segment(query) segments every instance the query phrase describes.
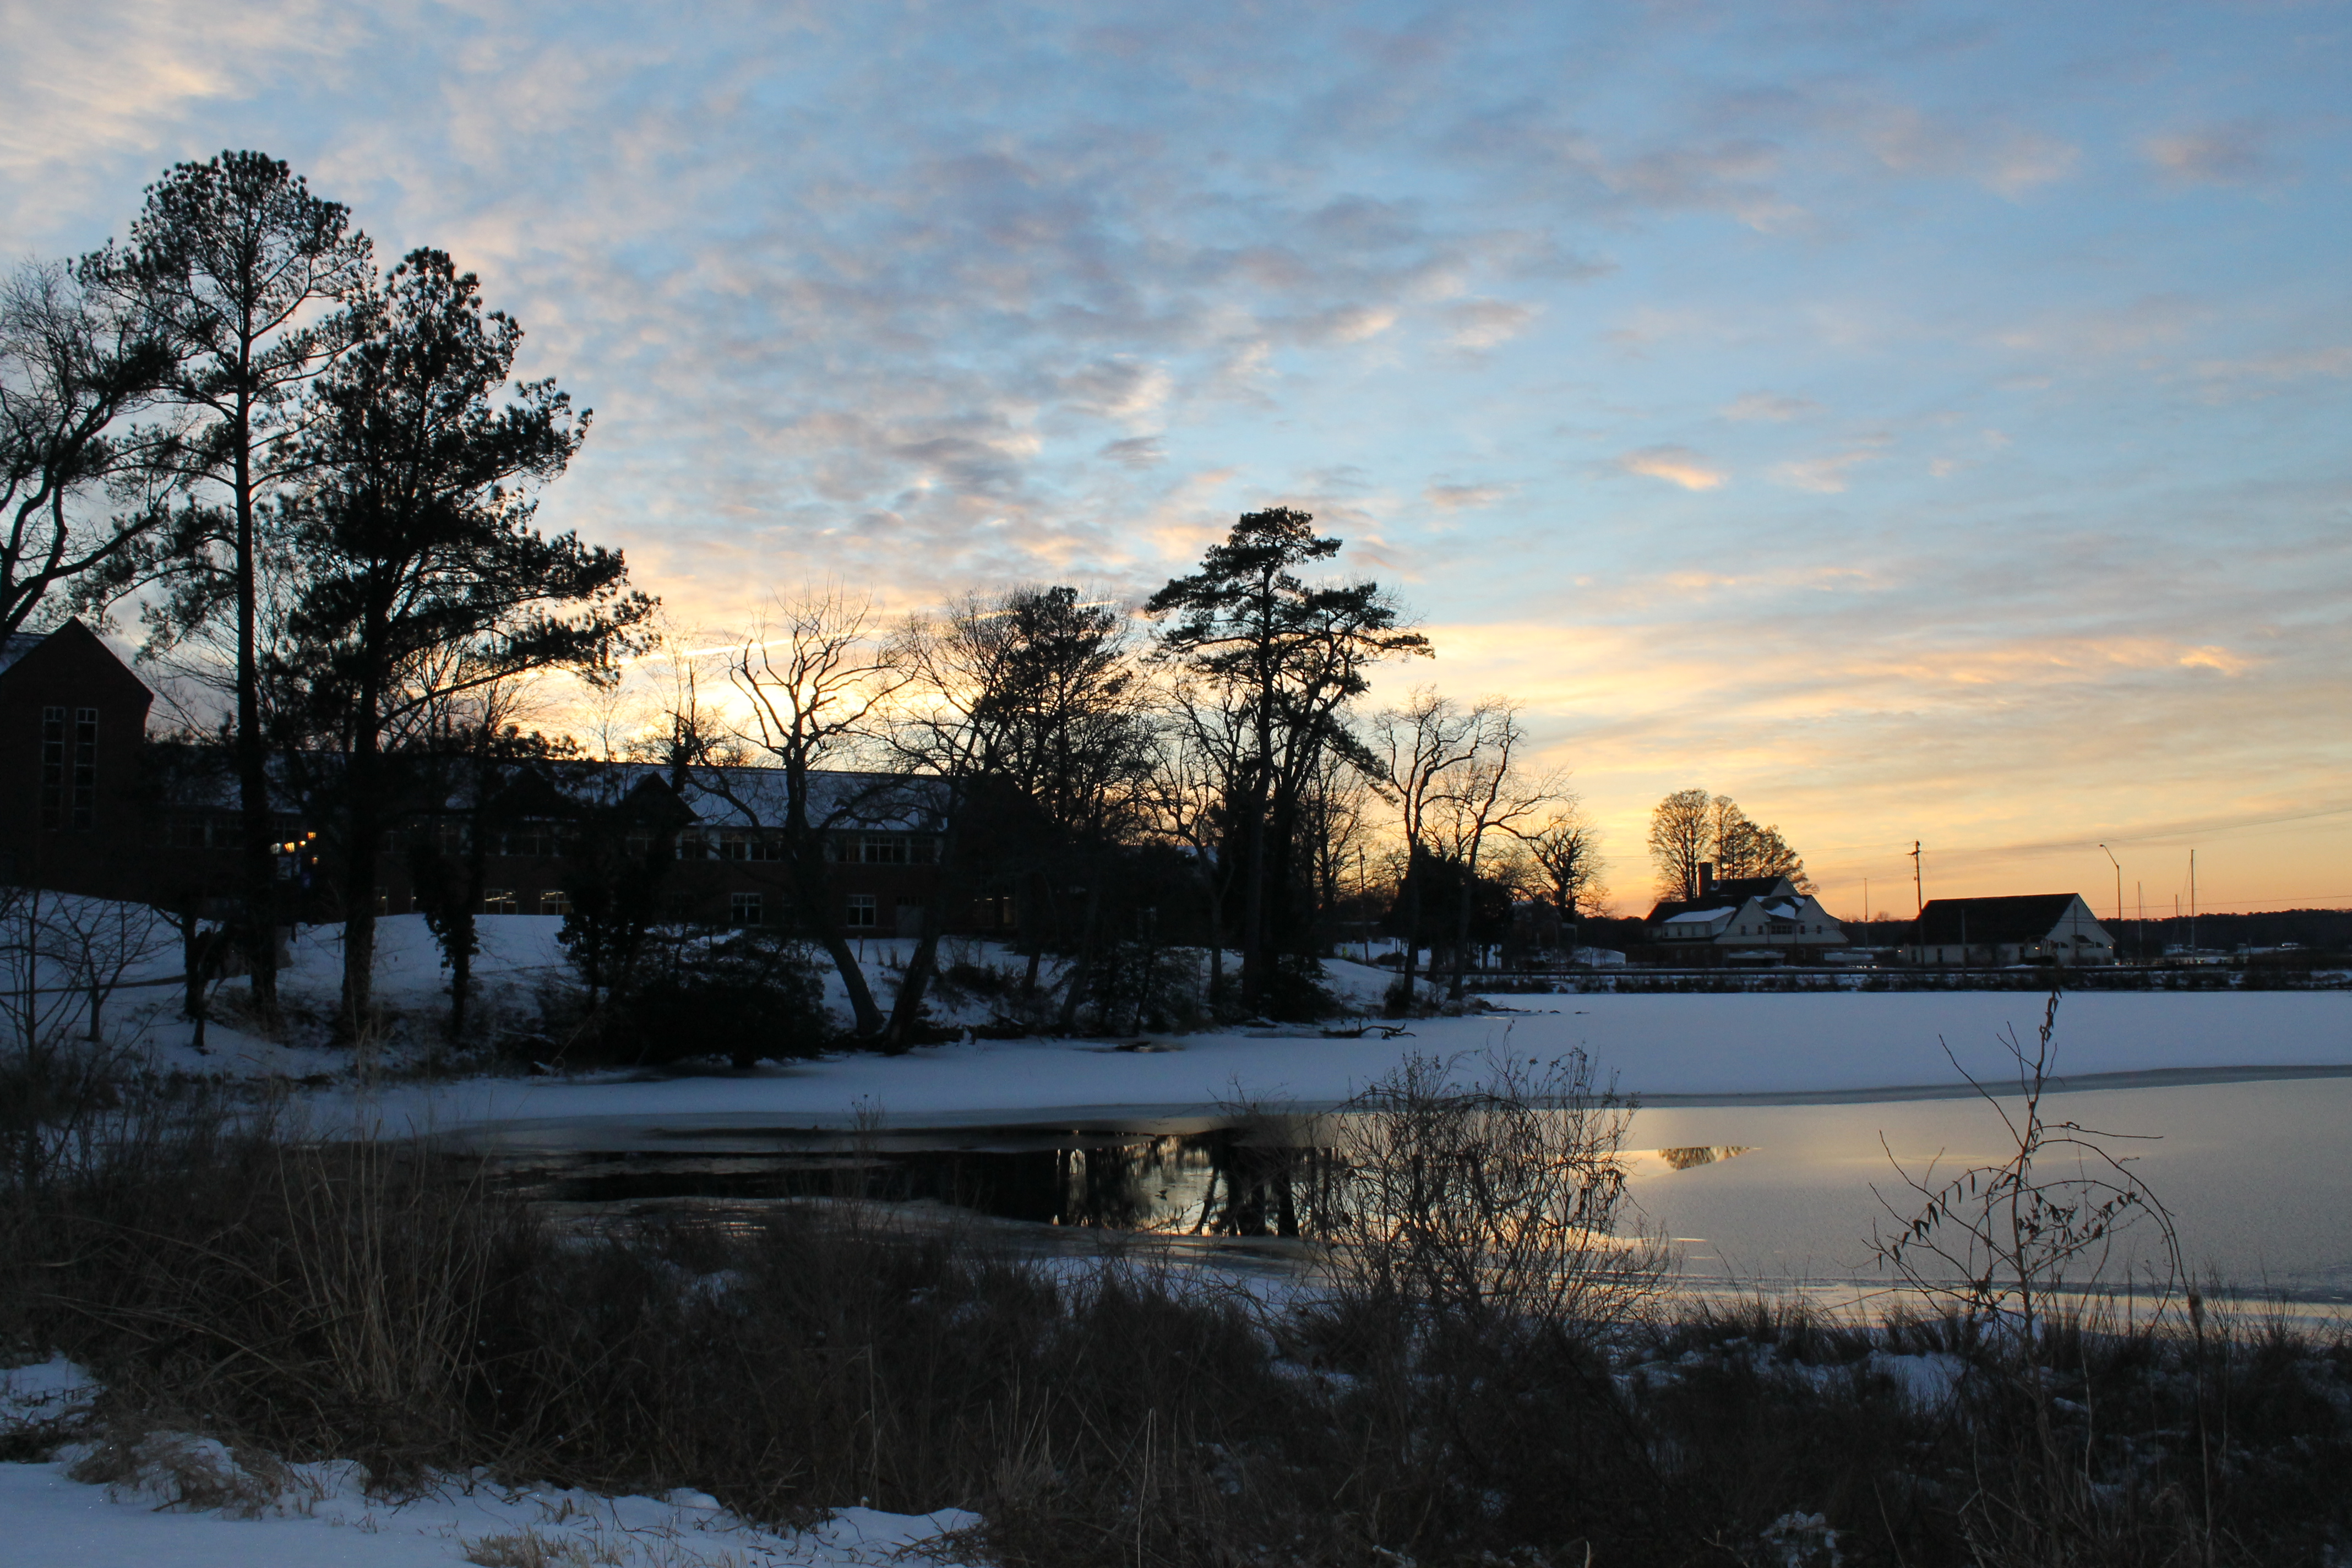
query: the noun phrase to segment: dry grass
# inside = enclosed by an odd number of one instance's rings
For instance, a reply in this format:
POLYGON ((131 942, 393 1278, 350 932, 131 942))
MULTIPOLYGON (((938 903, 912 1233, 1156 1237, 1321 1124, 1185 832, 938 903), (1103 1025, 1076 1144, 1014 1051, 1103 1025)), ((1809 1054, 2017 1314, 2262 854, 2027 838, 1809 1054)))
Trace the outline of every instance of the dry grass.
MULTIPOLYGON (((65 1351, 107 1378, 116 1439, 88 1463, 122 1481, 180 1475, 178 1505, 245 1508, 269 1456, 356 1458, 388 1486, 440 1468, 628 1493, 700 1488, 749 1519, 789 1524, 852 1500, 907 1513, 962 1505, 987 1518, 979 1544, 1005 1564, 1750 1563, 1983 1565, 2325 1563, 2352 1547, 2352 1346, 2252 1314, 2208 1309, 2198 1331, 2071 1309, 2049 1316, 2033 1355, 2048 1397, 2021 1398, 2017 1344, 1961 1314, 1855 1325, 1766 1301, 1717 1310, 1657 1309, 1608 1222, 1610 1115, 1522 1125, 1527 1093, 1395 1108, 1407 1119, 1332 1179, 1328 1151, 1297 1154, 1305 1212, 1349 1213, 1359 1249, 1323 1295, 1276 1310, 1194 1275, 1116 1261, 1081 1279, 1049 1276, 938 1230, 900 1230, 865 1206, 785 1212, 749 1233, 672 1224, 571 1240, 425 1148, 400 1143, 301 1144, 263 1119, 117 1084, 109 1128, 0 1192, 0 1321, 13 1344, 65 1351), (190 1430, 221 1441, 172 1457, 140 1446, 190 1430)), ((475 1542, 476 1561, 562 1563, 569 1546, 517 1535, 475 1542)))

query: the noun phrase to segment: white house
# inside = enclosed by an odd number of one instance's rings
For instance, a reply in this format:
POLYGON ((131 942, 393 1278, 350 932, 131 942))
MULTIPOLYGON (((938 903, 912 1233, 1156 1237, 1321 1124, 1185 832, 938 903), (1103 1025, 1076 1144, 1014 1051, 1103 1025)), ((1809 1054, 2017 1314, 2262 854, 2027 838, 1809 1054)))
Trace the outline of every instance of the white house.
POLYGON ((1710 868, 1702 868, 1701 897, 1693 900, 1666 900, 1655 906, 1647 921, 1653 941, 1662 948, 1712 952, 1743 949, 1797 952, 1844 946, 1847 939, 1839 922, 1811 895, 1798 891, 1785 876, 1713 881, 1710 868))

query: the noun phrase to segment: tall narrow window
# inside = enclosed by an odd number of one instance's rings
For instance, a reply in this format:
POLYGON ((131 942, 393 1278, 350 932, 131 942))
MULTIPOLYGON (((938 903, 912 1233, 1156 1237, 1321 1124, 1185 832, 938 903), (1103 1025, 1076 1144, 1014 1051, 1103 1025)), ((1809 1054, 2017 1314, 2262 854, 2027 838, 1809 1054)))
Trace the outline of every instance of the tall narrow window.
POLYGON ((94 827, 97 769, 98 710, 91 708, 78 708, 75 712, 71 823, 73 829, 86 831, 94 827))
POLYGON ((64 826, 66 797, 67 764, 66 710, 61 707, 45 707, 42 713, 40 825, 44 829, 54 830, 64 826))

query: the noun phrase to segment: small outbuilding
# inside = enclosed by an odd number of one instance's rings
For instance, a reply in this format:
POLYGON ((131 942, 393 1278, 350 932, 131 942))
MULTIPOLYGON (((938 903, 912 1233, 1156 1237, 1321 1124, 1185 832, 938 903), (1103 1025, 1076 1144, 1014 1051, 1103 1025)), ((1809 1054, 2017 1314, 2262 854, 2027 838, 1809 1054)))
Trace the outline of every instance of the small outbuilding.
POLYGON ((1926 965, 2008 965, 2022 963, 2053 963, 2072 966, 2113 964, 2116 961, 2116 942, 2078 893, 1938 900, 1928 902, 1919 917, 1912 943, 1903 950, 1909 963, 1926 965))

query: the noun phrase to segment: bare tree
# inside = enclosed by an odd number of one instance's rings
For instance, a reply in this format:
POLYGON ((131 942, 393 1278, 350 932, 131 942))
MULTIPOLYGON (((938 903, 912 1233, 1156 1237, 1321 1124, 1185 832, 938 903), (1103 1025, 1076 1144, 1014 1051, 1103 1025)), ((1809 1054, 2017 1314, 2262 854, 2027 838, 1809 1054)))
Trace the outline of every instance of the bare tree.
POLYGON ((1573 795, 1564 795, 1552 812, 1533 828, 1518 834, 1561 921, 1571 924, 1586 912, 1596 909, 1608 891, 1601 882, 1598 832, 1573 795))
POLYGON ((1803 868, 1801 858, 1774 826, 1756 825, 1727 795, 1717 795, 1712 804, 1715 863, 1718 878, 1787 877, 1799 891, 1811 892, 1814 886, 1803 868))
POLYGON ((735 805, 751 825, 776 830, 789 890, 803 927, 824 950, 842 977, 859 1036, 879 1038, 887 1026, 847 937, 827 853, 831 836, 870 805, 856 791, 820 790, 821 774, 853 763, 874 744, 889 704, 908 680, 872 626, 870 605, 829 588, 779 604, 776 622, 764 626, 730 657, 729 679, 748 706, 748 725, 726 730, 698 709, 689 688, 672 717, 679 763, 704 788, 735 805), (723 736, 740 741, 781 770, 786 789, 779 821, 762 821, 762 805, 732 788, 714 743, 723 736))
POLYGON ((1465 710, 1431 687, 1414 688, 1405 706, 1375 714, 1370 725, 1370 748, 1379 763, 1381 793, 1397 812, 1406 850, 1401 889, 1405 950, 1397 991, 1404 1005, 1411 1005, 1420 941, 1427 864, 1433 852, 1434 815, 1454 773, 1473 758, 1482 721, 1478 710, 1465 710))
POLYGON ((902 765, 934 783, 947 823, 922 935, 903 978, 887 1036, 894 1045, 907 1039, 932 973, 948 900, 970 893, 991 860, 1015 877, 1050 887, 1049 864, 1066 858, 1086 879, 1078 954, 1066 979, 1062 1026, 1071 1028, 1089 978, 1108 857, 1137 824, 1152 758, 1128 621, 1108 605, 1082 600, 1076 588, 1060 586, 963 600, 940 616, 910 617, 893 645, 894 663, 907 678, 890 734, 902 765), (996 839, 1013 853, 982 852, 982 839, 996 839))
POLYGON ((1648 844, 1658 873, 1658 897, 1667 900, 1693 900, 1700 896, 1700 866, 1710 865, 1717 879, 1786 877, 1801 893, 1815 890, 1800 857, 1773 826, 1758 826, 1728 795, 1712 795, 1701 788, 1670 794, 1654 809, 1648 844))
POLYGON ((1528 738, 1517 719, 1517 703, 1491 697, 1471 710, 1476 721, 1467 740, 1469 755, 1445 775, 1445 787, 1438 797, 1438 832, 1442 851, 1459 869, 1462 891, 1457 906, 1454 966, 1449 998, 1459 1002, 1465 994, 1472 920, 1482 856, 1490 839, 1514 836, 1562 797, 1563 788, 1557 774, 1529 775, 1520 755, 1528 738))
POLYGON ((1227 805, 1231 797, 1233 770, 1245 745, 1241 711, 1229 706, 1202 700, 1194 685, 1180 679, 1161 701, 1166 719, 1158 738, 1158 752, 1147 795, 1147 829, 1183 852, 1203 901, 1208 954, 1208 1009, 1213 1016, 1224 1004, 1224 910, 1235 879, 1238 858, 1229 852, 1232 832, 1227 805))
POLYGON ((1653 810, 1647 842, 1657 874, 1657 892, 1660 899, 1689 900, 1699 897, 1699 866, 1707 862, 1714 839, 1713 804, 1705 789, 1685 789, 1665 795, 1653 810))

